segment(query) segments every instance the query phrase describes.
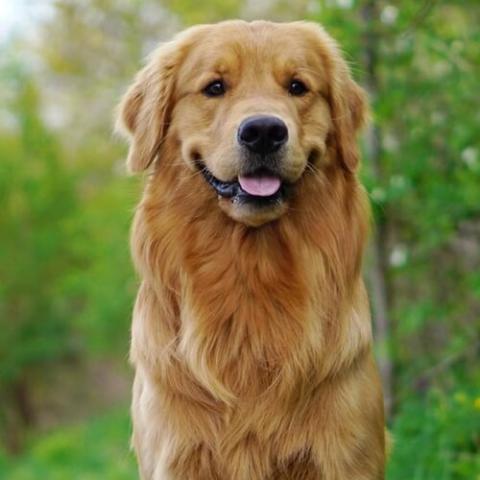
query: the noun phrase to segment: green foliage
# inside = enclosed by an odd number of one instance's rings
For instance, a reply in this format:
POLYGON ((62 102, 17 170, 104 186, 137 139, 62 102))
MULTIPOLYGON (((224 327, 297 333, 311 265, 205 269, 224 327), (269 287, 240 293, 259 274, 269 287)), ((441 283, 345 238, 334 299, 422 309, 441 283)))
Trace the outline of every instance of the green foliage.
POLYGON ((77 480, 130 480, 136 477, 136 465, 132 453, 129 448, 130 426, 129 419, 125 409, 119 412, 114 412, 92 419, 87 423, 60 429, 46 435, 33 439, 26 452, 14 461, 0 451, 0 478, 7 478, 11 480, 36 480, 40 478, 51 480, 63 480, 68 479, 77 480))
POLYGON ((460 390, 447 393, 441 390, 434 389, 429 392, 426 398, 411 398, 403 403, 396 420, 393 432, 394 438, 394 448, 388 471, 388 479, 435 480, 447 480, 476 479, 480 473, 480 456, 478 452, 480 441, 480 389, 471 389, 466 391, 460 390))
POLYGON ((0 231, 9 233, 0 236, 0 273, 3 280, 0 284, 0 316, 3 320, 0 341, 0 385, 10 384, 23 375, 26 370, 38 367, 72 351, 71 326, 63 320, 68 313, 66 302, 58 294, 67 271, 74 264, 74 258, 68 247, 67 220, 76 207, 73 178, 59 161, 59 150, 54 138, 43 124, 38 114, 38 93, 35 86, 27 76, 17 72, 11 79, 18 88, 14 93, 12 106, 18 126, 18 136, 0 135, 0 150, 2 157, 0 168, 0 196, 3 212, 0 218, 0 231))
POLYGON ((0 127, 0 195, 3 213, 0 218, 0 321, 2 332, 0 336, 0 389, 7 394, 0 396, 0 438, 14 451, 21 446, 22 429, 36 420, 38 402, 33 398, 50 380, 54 367, 69 362, 75 370, 86 363, 107 357, 119 358, 123 364, 128 351, 128 336, 131 310, 136 286, 128 251, 128 231, 137 190, 134 182, 112 170, 113 156, 117 154, 116 149, 105 149, 105 144, 92 135, 87 142, 72 151, 63 142, 63 134, 47 127, 42 116, 42 105, 38 86, 34 83, 32 73, 11 60, 2 66, 0 84, 9 93, 5 103, 8 121, 0 127))
POLYGON ((219 21, 226 18, 237 18, 240 12, 240 2, 237 0, 212 0, 203 3, 201 8, 198 8, 198 3, 194 0, 171 0, 169 3, 169 8, 174 12, 178 14, 187 25, 190 24, 219 21))

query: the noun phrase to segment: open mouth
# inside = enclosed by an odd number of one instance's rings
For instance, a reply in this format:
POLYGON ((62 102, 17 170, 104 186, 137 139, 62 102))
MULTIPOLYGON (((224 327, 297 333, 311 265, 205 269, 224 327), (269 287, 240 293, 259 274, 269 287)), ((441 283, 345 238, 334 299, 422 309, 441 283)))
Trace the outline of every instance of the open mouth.
POLYGON ((219 196, 232 199, 232 201, 240 203, 254 203, 258 205, 267 205, 282 201, 287 192, 289 186, 284 183, 278 175, 265 168, 258 169, 254 172, 243 175, 239 175, 236 180, 227 182, 219 180, 207 169, 205 165, 201 164, 198 166, 206 181, 212 186, 219 196))

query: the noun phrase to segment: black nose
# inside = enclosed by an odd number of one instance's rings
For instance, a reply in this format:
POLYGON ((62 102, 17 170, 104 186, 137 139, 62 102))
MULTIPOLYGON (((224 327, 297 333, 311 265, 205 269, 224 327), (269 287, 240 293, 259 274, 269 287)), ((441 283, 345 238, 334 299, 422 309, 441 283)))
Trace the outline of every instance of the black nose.
POLYGON ((288 131, 287 127, 283 121, 277 117, 261 115, 262 116, 253 116, 246 119, 241 123, 238 132, 238 140, 240 144, 245 146, 252 152, 264 155, 275 152, 288 140, 288 131))

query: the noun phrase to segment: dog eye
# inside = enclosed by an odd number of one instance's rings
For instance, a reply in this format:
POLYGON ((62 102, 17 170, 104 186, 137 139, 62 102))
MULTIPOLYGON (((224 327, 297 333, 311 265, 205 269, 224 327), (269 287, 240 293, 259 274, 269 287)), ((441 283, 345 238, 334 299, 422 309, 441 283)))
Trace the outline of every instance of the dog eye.
POLYGON ((211 97, 221 96, 225 94, 226 88, 225 83, 221 80, 215 80, 206 86, 203 90, 204 95, 211 97))
POLYGON ((291 81, 288 88, 288 92, 293 96, 301 96, 307 93, 308 89, 304 83, 298 80, 295 80, 291 81))

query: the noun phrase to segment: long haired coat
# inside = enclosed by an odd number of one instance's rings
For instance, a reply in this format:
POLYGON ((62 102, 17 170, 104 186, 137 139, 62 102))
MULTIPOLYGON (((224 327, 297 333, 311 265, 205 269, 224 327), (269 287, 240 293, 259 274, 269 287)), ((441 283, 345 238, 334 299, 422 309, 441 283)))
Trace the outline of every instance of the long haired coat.
POLYGON ((334 41, 318 26, 307 23, 282 24, 233 21, 191 28, 160 47, 134 81, 119 107, 119 125, 132 141, 127 162, 131 171, 150 169, 142 199, 136 212, 132 233, 132 248, 135 264, 142 279, 133 316, 131 358, 136 370, 133 394, 133 442, 143 480, 378 480, 384 478, 384 423, 381 385, 372 354, 371 326, 367 295, 360 274, 369 221, 369 208, 356 174, 359 158, 355 137, 367 115, 363 91, 354 83, 334 41), (266 151, 242 145, 244 121, 256 117, 271 119, 282 124, 282 147, 276 151, 268 142, 273 133, 264 129, 266 151), (279 188, 269 197, 267 189, 279 188))

